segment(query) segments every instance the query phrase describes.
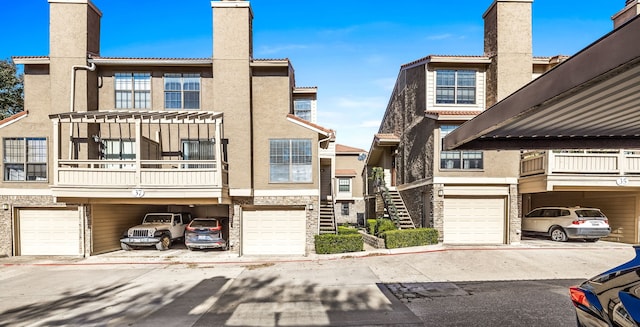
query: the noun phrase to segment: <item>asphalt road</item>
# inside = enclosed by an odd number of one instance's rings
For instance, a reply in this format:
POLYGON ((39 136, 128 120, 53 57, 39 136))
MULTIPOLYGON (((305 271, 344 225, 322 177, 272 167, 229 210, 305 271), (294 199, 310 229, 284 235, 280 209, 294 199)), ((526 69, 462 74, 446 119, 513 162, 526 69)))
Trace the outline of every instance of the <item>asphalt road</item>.
MULTIPOLYGON (((567 288, 605 268, 622 263, 633 257, 633 249, 616 245, 610 246, 604 244, 597 248, 537 248, 437 249, 431 252, 326 259, 308 258, 280 261, 199 261, 187 262, 179 257, 182 252, 164 253, 164 259, 121 262, 110 259, 25 261, 19 258, 0 258, 0 326, 326 326, 576 326, 567 288)), ((192 259, 213 253, 186 253, 192 259)))

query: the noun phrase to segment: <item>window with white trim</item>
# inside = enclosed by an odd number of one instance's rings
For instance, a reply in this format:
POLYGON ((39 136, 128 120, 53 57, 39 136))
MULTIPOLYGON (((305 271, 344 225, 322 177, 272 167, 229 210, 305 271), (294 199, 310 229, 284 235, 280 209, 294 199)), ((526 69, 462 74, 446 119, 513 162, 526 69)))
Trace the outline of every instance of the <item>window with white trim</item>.
MULTIPOLYGON (((104 146, 103 155, 105 160, 136 160, 136 147, 135 140, 129 139, 103 139, 102 142, 104 146)), ((103 166, 106 168, 133 168, 136 166, 132 163, 130 164, 110 164, 103 166)))
POLYGON ((436 70, 436 104, 476 104, 476 70, 460 70, 444 69, 442 70, 436 70))
POLYGON ((312 121, 312 100, 308 99, 298 99, 294 100, 294 115, 298 117, 308 121, 312 121))
POLYGON ((305 183, 312 182, 312 143, 310 139, 270 139, 270 182, 275 183, 305 183))
POLYGON ((3 149, 4 181, 47 181, 47 139, 43 137, 41 138, 3 138, 3 149))
POLYGON ((200 75, 196 73, 183 74, 177 73, 166 73, 164 76, 164 89, 165 109, 200 109, 200 75))
POLYGON ((118 109, 146 109, 151 108, 151 73, 114 73, 115 83, 115 107, 118 109))
POLYGON ((351 178, 339 178, 338 181, 338 191, 341 192, 350 193, 351 191, 351 178))
MULTIPOLYGON (((440 169, 476 170, 483 169, 483 151, 447 151, 441 150, 440 155, 440 169)), ((444 144, 443 140, 445 136, 457 128, 459 126, 453 125, 441 125, 440 130, 441 144, 444 144)))

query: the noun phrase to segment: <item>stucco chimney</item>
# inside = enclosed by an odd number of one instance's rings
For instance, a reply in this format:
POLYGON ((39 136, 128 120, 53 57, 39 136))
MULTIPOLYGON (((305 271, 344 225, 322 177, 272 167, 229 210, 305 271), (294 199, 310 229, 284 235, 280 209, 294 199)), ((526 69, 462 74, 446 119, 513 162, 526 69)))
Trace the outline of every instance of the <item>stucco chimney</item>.
POLYGON ((252 169, 251 159, 252 141, 250 136, 252 111, 251 103, 252 97, 251 86, 252 32, 252 23, 253 15, 249 1, 233 0, 211 1, 213 20, 213 81, 215 93, 213 97, 213 111, 224 112, 224 124, 225 136, 233 146, 228 146, 229 178, 230 196, 250 196, 252 191, 252 169))
POLYGON ((640 4, 638 0, 626 0, 625 7, 620 11, 611 17, 614 25, 614 29, 617 28, 636 16, 640 13, 640 4))
POLYGON ((483 15, 485 33, 484 44, 484 53, 492 59, 487 74, 487 107, 489 107, 512 93, 532 80, 532 4, 533 0, 495 0, 483 15))
MULTIPOLYGON (((87 56, 93 54, 98 55, 100 51, 100 21, 102 14, 98 8, 89 0, 48 0, 50 8, 50 42, 49 46, 51 90, 51 112, 62 112, 69 111, 70 103, 70 92, 71 72, 72 66, 87 66, 87 56)), ((75 102, 74 106, 79 111, 97 109, 97 73, 84 70, 77 70, 75 76, 75 102)))

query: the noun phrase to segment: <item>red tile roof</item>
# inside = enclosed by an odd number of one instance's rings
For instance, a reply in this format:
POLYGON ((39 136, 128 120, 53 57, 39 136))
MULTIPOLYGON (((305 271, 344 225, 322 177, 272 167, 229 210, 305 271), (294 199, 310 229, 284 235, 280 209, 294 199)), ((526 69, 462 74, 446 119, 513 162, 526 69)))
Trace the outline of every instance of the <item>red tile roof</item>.
POLYGON ((357 172, 355 170, 351 169, 336 169, 335 171, 335 175, 338 176, 357 176, 357 172))
POLYGON ((335 131, 331 129, 326 128, 308 121, 301 118, 292 114, 287 114, 287 118, 294 120, 319 130, 323 132, 328 135, 334 136, 335 135, 335 131))
POLYGON ((336 145, 335 149, 336 153, 362 153, 367 151, 365 150, 353 147, 345 146, 347 145, 336 144, 336 145))
POLYGON ((28 115, 28 111, 25 110, 17 113, 4 119, 0 120, 0 127, 1 127, 6 124, 10 123, 24 116, 26 116, 28 115))

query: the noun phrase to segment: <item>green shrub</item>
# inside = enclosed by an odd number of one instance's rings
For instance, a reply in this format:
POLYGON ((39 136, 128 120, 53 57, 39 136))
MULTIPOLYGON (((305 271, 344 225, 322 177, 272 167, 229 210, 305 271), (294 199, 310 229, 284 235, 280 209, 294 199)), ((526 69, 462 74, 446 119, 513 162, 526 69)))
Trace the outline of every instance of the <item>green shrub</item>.
POLYGON ((343 226, 339 225, 338 228, 338 234, 342 235, 351 234, 359 234, 358 230, 356 228, 348 226, 343 226))
POLYGON ((376 229, 376 235, 379 235, 378 236, 387 231, 395 230, 398 228, 397 227, 393 221, 389 219, 379 219, 377 220, 376 229))
POLYGON ((330 254, 335 253, 358 252, 364 250, 364 242, 362 236, 359 234, 344 234, 340 235, 332 234, 327 234, 315 235, 315 249, 317 254, 330 254))
POLYGON ((377 220, 375 219, 367 219, 367 229, 369 234, 374 235, 376 234, 376 230, 377 220))
POLYGON ((385 240, 385 247, 388 249, 435 244, 438 244, 438 231, 432 228, 419 228, 415 229, 395 230, 386 231, 379 236, 385 240))

